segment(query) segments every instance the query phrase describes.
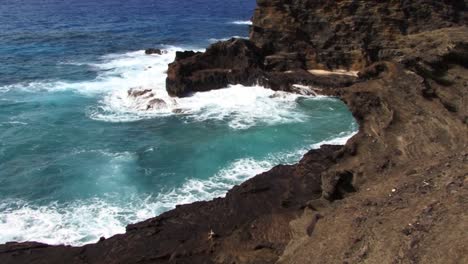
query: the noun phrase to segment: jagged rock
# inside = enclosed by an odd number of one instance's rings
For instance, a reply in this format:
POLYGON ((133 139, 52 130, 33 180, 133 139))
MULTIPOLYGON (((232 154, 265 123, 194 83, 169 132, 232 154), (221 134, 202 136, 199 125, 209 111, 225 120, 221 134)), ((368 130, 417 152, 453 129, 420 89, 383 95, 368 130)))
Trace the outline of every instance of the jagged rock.
POLYGON ((264 64, 265 69, 271 71, 286 71, 298 69, 305 69, 305 62, 300 54, 296 52, 292 52, 290 53, 279 53, 271 55, 265 57, 264 64))
POLYGON ((345 87, 350 85, 356 82, 357 78, 353 76, 343 75, 333 76, 315 75, 305 70, 301 69, 296 70, 283 72, 264 72, 261 79, 259 79, 258 83, 264 86, 274 90, 279 90, 292 92, 296 92, 293 85, 297 84, 309 86, 316 88, 320 88, 325 87, 330 88, 345 87))
POLYGON ((135 97, 133 98, 144 96, 152 96, 152 89, 133 88, 132 88, 128 90, 127 93, 129 97, 135 97))
POLYGON ((165 53, 163 50, 155 48, 150 48, 145 50, 145 54, 149 55, 154 54, 156 54, 161 55, 165 53))
POLYGON ((169 94, 173 96, 185 96, 193 92, 206 91, 226 87, 230 84, 238 84, 253 85, 260 75, 263 61, 263 57, 261 52, 254 44, 246 39, 233 39, 223 42, 219 42, 212 45, 203 53, 187 52, 181 52, 177 53, 175 61, 169 65, 168 74, 166 81, 166 88, 169 94))
POLYGON ((359 1, 351 0, 337 1, 327 0, 323 1, 309 0, 257 0, 257 6, 253 18, 253 24, 250 38, 258 46, 263 49, 267 56, 283 52, 299 52, 305 63, 307 69, 317 68, 330 69, 360 69, 377 61, 379 52, 387 46, 396 38, 410 34, 458 25, 468 25, 468 19, 465 0, 451 0, 442 2, 437 0, 403 1, 359 1))
POLYGON ((167 104, 163 99, 155 98, 149 101, 147 105, 147 110, 151 110, 158 109, 166 108, 167 106, 167 104))
POLYGON ((186 51, 177 51, 176 54, 175 61, 177 61, 185 59, 193 56, 197 54, 201 54, 203 52, 186 51))

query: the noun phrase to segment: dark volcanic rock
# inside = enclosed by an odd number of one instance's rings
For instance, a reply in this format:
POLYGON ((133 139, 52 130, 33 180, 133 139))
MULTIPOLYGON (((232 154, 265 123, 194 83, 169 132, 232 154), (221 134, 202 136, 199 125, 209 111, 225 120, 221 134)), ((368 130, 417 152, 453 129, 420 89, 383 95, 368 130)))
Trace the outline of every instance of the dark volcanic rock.
POLYGON ((283 53, 264 57, 263 52, 249 41, 244 39, 232 39, 225 42, 219 42, 209 47, 205 53, 189 51, 176 53, 176 60, 169 65, 168 74, 166 81, 166 89, 171 96, 185 96, 191 93, 223 88, 231 84, 255 85, 259 84, 274 90, 293 91, 292 84, 311 85, 315 87, 339 87, 348 86, 356 81, 356 77, 343 75, 323 76, 314 75, 304 69, 304 64, 297 53, 283 53))
POLYGON ((293 84, 298 84, 308 86, 319 89, 324 88, 333 88, 344 87, 349 86, 357 81, 357 78, 355 76, 343 75, 315 75, 305 70, 301 69, 289 71, 283 72, 278 72, 274 71, 270 72, 263 72, 263 78, 259 80, 259 84, 260 84, 273 90, 279 90, 284 91, 295 92, 293 84))
POLYGON ((468 18, 466 10, 466 1, 458 0, 438 1, 440 0, 366 1, 345 0, 337 1, 327 0, 323 1, 311 0, 257 0, 257 7, 254 14, 251 35, 251 40, 264 51, 267 56, 280 53, 299 52, 308 69, 315 68, 334 69, 338 68, 349 69, 359 69, 371 63, 379 60, 378 52, 400 36, 457 25, 468 25, 468 18))
POLYGON ((175 61, 179 61, 193 56, 197 54, 201 54, 203 52, 186 51, 177 51, 176 54, 175 61))
POLYGON ((339 87, 352 85, 356 80, 348 76, 319 76, 306 72, 311 69, 331 69, 358 70, 380 60, 400 60, 402 54, 407 57, 413 56, 399 49, 406 46, 411 50, 418 50, 415 43, 405 42, 406 36, 450 26, 465 25, 468 21, 465 2, 461 0, 453 0, 444 2, 427 0, 417 1, 372 1, 360 2, 352 0, 334 1, 296 0, 259 0, 253 19, 253 25, 251 33, 251 40, 237 39, 217 43, 209 47, 205 53, 185 52, 177 53, 175 62, 170 64, 166 84, 169 94, 173 96, 184 96, 194 92, 223 88, 230 84, 252 85, 257 83, 276 90, 292 91, 291 85, 295 83, 320 87, 339 87))
POLYGON ((149 49, 146 49, 145 52, 145 54, 149 55, 153 54, 157 54, 160 55, 164 53, 165 52, 160 49, 152 48, 149 49))
POLYGON ((150 96, 152 96, 152 89, 145 89, 138 87, 136 88, 131 88, 127 91, 127 95, 133 97, 150 96))
POLYGON ((266 56, 264 61, 265 69, 271 71, 286 71, 296 69, 305 69, 305 62, 300 54, 296 52, 290 53, 279 53, 272 55, 266 56))
POLYGON ((203 53, 187 52, 177 53, 175 61, 169 65, 166 87, 169 94, 173 96, 184 96, 193 92, 204 91, 226 87, 230 84, 238 84, 253 85, 261 74, 263 59, 262 53, 253 43, 248 40, 242 39, 232 39, 225 42, 219 42, 212 45, 203 53))

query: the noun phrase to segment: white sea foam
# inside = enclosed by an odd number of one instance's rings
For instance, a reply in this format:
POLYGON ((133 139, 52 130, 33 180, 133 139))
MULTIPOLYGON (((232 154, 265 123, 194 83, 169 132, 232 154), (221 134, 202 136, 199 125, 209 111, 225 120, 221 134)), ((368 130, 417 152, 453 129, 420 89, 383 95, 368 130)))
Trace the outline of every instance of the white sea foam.
POLYGON ((80 82, 42 82, 18 84, 5 87, 1 89, 30 91, 34 92, 43 91, 53 92, 60 91, 71 91, 84 95, 100 98, 98 104, 89 106, 87 110, 88 116, 95 120, 110 122, 129 122, 169 115, 181 115, 189 121, 223 120, 227 122, 230 127, 237 129, 245 129, 260 123, 265 123, 269 124, 299 122, 304 121, 304 114, 296 110, 296 103, 297 95, 275 92, 258 86, 246 87, 239 85, 232 85, 225 89, 199 93, 187 98, 175 99, 168 96, 165 87, 167 65, 173 61, 176 52, 184 49, 167 45, 162 55, 146 55, 143 50, 119 54, 111 54, 102 57, 99 62, 87 64, 100 72, 95 80, 80 82), (129 96, 129 89, 152 90, 144 96, 129 96), (159 101, 158 107, 150 107, 155 100, 159 101))
POLYGON ((19 83, 0 87, 0 90, 6 91, 17 90, 33 92, 47 91, 52 92, 70 90, 81 94, 93 96, 121 90, 127 90, 132 87, 139 86, 151 86, 164 87, 165 76, 159 74, 164 73, 167 68, 167 64, 173 61, 176 51, 182 51, 182 48, 170 46, 165 46, 167 53, 160 55, 146 55, 143 50, 119 54, 112 54, 103 56, 99 62, 89 63, 79 63, 79 65, 87 65, 96 69, 100 73, 95 80, 79 82, 53 81, 48 81, 24 83, 19 83))
POLYGON ((353 128, 353 129, 349 131, 345 131, 338 134, 339 135, 331 138, 312 145, 311 146, 312 149, 316 149, 320 148, 321 145, 345 145, 349 139, 350 139, 355 135, 357 134, 357 129, 353 128))
POLYGON ((69 204, 63 205, 59 205, 55 203, 44 206, 38 206, 30 205, 22 201, 3 201, 0 205, 0 228, 2 232, 0 239, 0 243, 4 243, 10 241, 37 241, 52 244, 62 244, 79 245, 83 243, 95 242, 99 236, 109 236, 126 231, 121 222, 126 220, 126 216, 131 208, 124 208, 106 203, 98 199, 94 199, 86 202, 79 201, 69 204))
POLYGON ((148 196, 143 198, 139 197, 134 197, 124 202, 115 202, 116 199, 92 199, 64 204, 53 203, 43 206, 35 206, 19 200, 8 200, 0 203, 0 229, 3 233, 0 237, 0 243, 11 241, 36 241, 53 244, 81 245, 95 242, 102 236, 106 237, 125 232, 125 226, 130 223, 141 221, 162 213, 173 208, 177 205, 202 200, 207 200, 224 195, 225 191, 234 185, 271 167, 270 163, 263 161, 259 162, 251 159, 244 159, 235 162, 214 176, 206 180, 189 179, 180 187, 160 194, 156 197, 148 196))
POLYGON ((10 87, 8 86, 4 86, 0 87, 0 93, 5 93, 9 91, 10 91, 10 87))
POLYGON ((301 122, 305 116, 295 110, 297 95, 275 92, 258 86, 246 87, 239 85, 233 85, 221 90, 215 90, 201 93, 197 93, 190 97, 177 99, 169 97, 165 89, 165 82, 167 66, 173 59, 176 49, 172 49, 167 54, 152 56, 148 56, 141 53, 129 53, 122 55, 112 55, 105 58, 106 62, 94 66, 104 70, 108 70, 107 75, 118 75, 115 80, 116 85, 103 98, 98 106, 89 109, 89 115, 92 119, 109 122, 127 122, 156 117, 178 114, 191 121, 224 120, 233 128, 242 129, 250 127, 259 122, 271 123, 286 122, 301 122), (143 96, 130 96, 128 90, 135 87, 141 90, 151 89, 151 93, 147 93, 143 96), (164 102, 161 107, 149 108, 151 102, 156 99, 164 102))
POLYGON ((211 43, 213 43, 221 41, 226 41, 232 38, 247 39, 248 39, 248 37, 242 36, 230 36, 232 37, 221 38, 217 39, 219 38, 210 38, 209 41, 211 43))
POLYGON ((252 21, 250 20, 240 20, 236 21, 230 22, 230 24, 243 25, 252 25, 252 21))
MULTIPOLYGON (((77 83, 61 82, 49 82, 22 84, 0 87, 1 92, 16 89, 33 92, 42 91, 71 91, 88 96, 99 96, 99 104, 89 108, 88 114, 92 119, 110 122, 125 122, 170 115, 178 115, 190 122, 201 122, 209 120, 219 120, 227 122, 231 128, 243 129, 262 123, 272 124, 304 121, 305 115, 296 110, 298 95, 272 91, 258 86, 249 87, 234 85, 225 89, 195 94, 191 97, 176 99, 169 98, 165 90, 165 83, 167 64, 171 62, 179 48, 167 47, 167 53, 162 55, 146 55, 141 51, 104 56, 100 63, 87 64, 101 72, 95 80, 77 83), (135 97, 129 96, 128 90, 134 87, 153 90, 151 96, 135 97), (147 110, 149 101, 156 98, 166 101, 166 107, 147 110)), ((181 186, 161 193, 156 196, 136 196, 123 202, 113 198, 92 199, 75 201, 67 204, 53 203, 41 206, 29 204, 23 201, 4 200, 0 202, 0 243, 11 241, 38 241, 53 244, 62 244, 79 245, 97 241, 100 236, 106 237, 124 232, 127 224, 137 222, 159 214, 181 204, 223 196, 228 189, 279 163, 291 163, 297 161, 308 149, 308 147, 286 153, 272 154, 262 161, 248 158, 235 161, 208 179, 187 179, 181 186)), ((113 166, 115 174, 119 173, 120 168, 134 159, 132 152, 116 154, 107 153, 112 160, 108 165, 113 166)), ((354 132, 312 145, 316 147, 322 144, 343 144, 354 132)), ((110 183, 105 178, 102 183, 110 183)), ((329 100, 323 97, 316 100, 329 100)))
POLYGON ((309 146, 305 146, 301 148, 289 152, 281 153, 280 155, 274 154, 269 154, 268 160, 271 160, 272 164, 279 164, 281 163, 292 164, 298 161, 305 154, 312 149, 319 149, 323 145, 345 145, 349 139, 351 139, 357 132, 353 126, 349 131, 342 132, 337 136, 315 143, 309 146))
POLYGON ((206 93, 198 93, 191 97, 184 98, 179 100, 179 107, 183 109, 188 109, 186 113, 191 120, 199 121, 214 120, 222 120, 227 121, 230 127, 237 129, 245 129, 260 123, 272 124, 281 123, 301 122, 305 120, 306 114, 297 111, 296 99, 300 96, 281 92, 277 92, 257 86, 248 87, 240 85, 233 85, 225 89, 216 90, 206 93))
MULTIPOLYGON (((0 203, 0 229, 3 233, 0 237, 0 243, 11 241, 37 241, 52 244, 82 245, 95 242, 101 237, 106 237, 125 232, 125 225, 141 221, 160 214, 175 207, 176 205, 211 199, 224 196, 227 190, 262 172, 266 171, 278 163, 290 164, 298 161, 310 148, 305 147, 289 152, 273 154, 262 160, 247 158, 235 161, 208 179, 188 179, 179 187, 160 193, 156 196, 135 196, 118 203, 118 197, 100 198, 76 201, 64 204, 53 203, 42 206, 32 205, 20 200, 5 200, 0 203)), ((338 137, 311 145, 316 148, 323 144, 343 144, 357 132, 354 131, 342 132, 338 137)), ((115 154, 104 152, 101 153, 115 159, 127 159, 133 155, 127 152, 115 154)), ((89 151, 76 150, 75 154, 89 151)))
POLYGON ((5 122, 5 124, 18 125, 27 125, 29 124, 25 122, 15 121, 8 121, 10 122, 5 122))
POLYGON ((248 87, 240 85, 232 85, 224 89, 194 94, 194 96, 175 99, 170 97, 162 91, 154 89, 151 96, 129 96, 127 90, 118 91, 106 95, 97 109, 92 109, 90 115, 93 119, 111 122, 125 122, 176 114, 180 115, 189 121, 198 121, 215 120, 226 121, 231 128, 242 129, 248 128, 258 123, 274 124, 279 123, 301 122, 306 118, 305 114, 296 110, 298 95, 281 92, 277 92, 257 86, 248 87), (164 107, 147 110, 149 103, 155 98, 165 101, 164 107))
POLYGON ((183 50, 175 47, 166 47, 166 53, 159 55, 145 55, 143 50, 121 54, 113 54, 102 57, 101 62, 89 64, 101 73, 95 80, 75 83, 58 82, 18 84, 13 88, 30 91, 61 91, 70 90, 84 95, 100 97, 98 105, 89 106, 88 111, 89 117, 96 120, 108 122, 128 122, 176 114, 181 115, 189 121, 224 120, 233 128, 244 129, 259 123, 300 122, 305 116, 295 110, 297 95, 278 93, 258 86, 246 87, 239 85, 234 85, 224 89, 195 94, 191 97, 176 99, 169 97, 165 89, 165 84, 167 65, 174 60, 176 51, 183 50), (152 90, 144 96, 132 96, 128 94, 129 89, 152 90), (150 108, 151 102, 156 99, 164 102, 160 107, 150 108))

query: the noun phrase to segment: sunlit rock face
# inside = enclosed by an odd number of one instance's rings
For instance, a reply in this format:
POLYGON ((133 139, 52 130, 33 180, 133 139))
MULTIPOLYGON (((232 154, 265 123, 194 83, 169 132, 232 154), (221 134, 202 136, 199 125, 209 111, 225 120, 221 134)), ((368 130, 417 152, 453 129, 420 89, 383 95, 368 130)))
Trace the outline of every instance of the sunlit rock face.
POLYGON ((380 51, 393 43, 399 36, 437 29, 457 25, 467 25, 466 5, 464 0, 439 1, 433 0, 407 1, 365 1, 343 0, 339 1, 293 0, 258 0, 254 15, 250 38, 258 46, 264 50, 267 56, 282 53, 299 52, 304 66, 309 69, 334 69, 338 68, 349 69, 358 69, 380 59, 380 51))

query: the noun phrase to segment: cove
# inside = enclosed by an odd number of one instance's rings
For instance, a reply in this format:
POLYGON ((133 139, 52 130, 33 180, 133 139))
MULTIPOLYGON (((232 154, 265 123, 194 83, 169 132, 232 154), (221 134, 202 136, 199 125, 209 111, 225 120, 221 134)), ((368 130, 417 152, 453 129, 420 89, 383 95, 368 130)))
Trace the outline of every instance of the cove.
POLYGON ((152 217, 181 204, 223 196, 228 189, 278 164, 296 163, 307 150, 325 143, 343 144, 358 129, 354 119, 344 104, 337 99, 325 97, 306 97, 294 94, 280 93, 260 87, 231 86, 225 89, 196 94, 191 97, 176 100, 175 106, 183 112, 139 110, 138 103, 128 97, 127 88, 129 83, 153 87, 156 94, 164 94, 164 87, 159 82, 164 79, 163 63, 175 54, 162 56, 146 56, 143 51, 103 57, 99 65, 112 66, 110 70, 102 70, 98 79, 83 82, 35 83, 25 86, 9 87, 8 91, 3 91, 0 103, 0 200, 0 229, 5 230, 0 237, 0 242, 33 240, 54 244, 61 243, 79 245, 96 241, 102 236, 108 237, 125 231, 125 225, 152 217), (152 64, 153 72, 143 70, 152 64))
POLYGON ((0 16, 0 57, 4 63, 0 67, 0 205, 0 243, 11 241, 35 241, 53 244, 81 245, 95 242, 102 236, 106 237, 125 232, 125 226, 160 214, 181 204, 223 196, 229 188, 277 165, 297 162, 305 152, 324 143, 342 144, 357 131, 357 124, 342 101, 325 97, 310 97, 276 92, 260 87, 233 86, 180 99, 168 97, 165 88, 166 66, 174 60, 175 52, 190 49, 201 50, 211 43, 232 36, 247 37, 254 1, 184 1, 164 1, 67 1, 47 0, 38 4, 33 1, 18 6, 14 0, 1 3, 0 10, 12 16, 0 16), (166 108, 146 111, 146 100, 127 95, 130 88, 149 89, 168 104, 166 108), (167 51, 162 55, 144 55, 143 48, 156 47, 167 51))

